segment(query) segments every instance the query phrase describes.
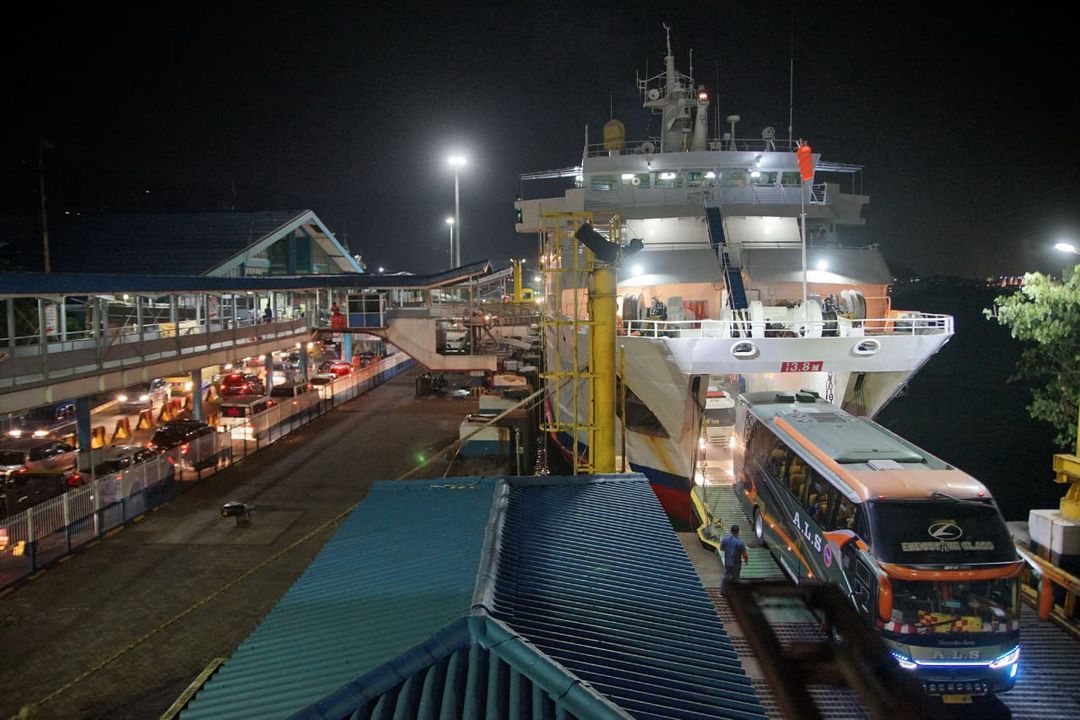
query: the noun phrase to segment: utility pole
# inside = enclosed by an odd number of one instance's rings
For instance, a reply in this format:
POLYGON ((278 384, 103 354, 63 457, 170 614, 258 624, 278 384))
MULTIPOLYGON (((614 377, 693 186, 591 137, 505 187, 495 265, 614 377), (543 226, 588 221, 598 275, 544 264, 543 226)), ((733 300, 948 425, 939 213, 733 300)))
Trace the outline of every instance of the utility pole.
POLYGON ((44 151, 55 146, 43 137, 39 137, 38 158, 38 167, 42 241, 43 245, 43 262, 44 272, 51 273, 51 267, 48 234, 47 208, 46 201, 44 175, 44 151))

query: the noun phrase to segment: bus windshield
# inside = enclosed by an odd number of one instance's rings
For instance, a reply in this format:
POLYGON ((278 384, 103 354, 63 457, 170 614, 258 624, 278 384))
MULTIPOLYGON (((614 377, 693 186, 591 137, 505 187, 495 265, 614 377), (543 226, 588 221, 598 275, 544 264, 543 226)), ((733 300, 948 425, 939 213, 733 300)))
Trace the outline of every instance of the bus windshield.
POLYGON ((1017 560, 1015 548, 1005 523, 996 507, 990 502, 935 499, 926 500, 876 501, 867 503, 874 557, 882 562, 906 565, 957 566, 1012 562, 1017 560))
POLYGON ((902 634, 967 633, 984 632, 1011 632, 1019 629, 1019 584, 1016 578, 963 582, 904 581, 892 579, 893 599, 892 632, 902 634))

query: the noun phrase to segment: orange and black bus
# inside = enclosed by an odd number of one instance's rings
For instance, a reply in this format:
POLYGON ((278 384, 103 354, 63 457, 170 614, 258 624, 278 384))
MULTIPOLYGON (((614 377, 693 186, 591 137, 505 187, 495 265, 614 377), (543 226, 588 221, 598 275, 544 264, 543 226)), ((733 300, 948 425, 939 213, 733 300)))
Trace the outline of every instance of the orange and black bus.
POLYGON ((1023 566, 999 509, 984 484, 866 418, 855 417, 806 391, 797 393, 759 392, 740 395, 736 407, 735 475, 738 495, 758 540, 767 545, 794 583, 817 581, 834 584, 847 594, 861 615, 876 628, 901 667, 916 673, 925 690, 946 702, 967 703, 974 696, 1006 691, 1014 685, 1020 657, 1020 578, 1023 566))

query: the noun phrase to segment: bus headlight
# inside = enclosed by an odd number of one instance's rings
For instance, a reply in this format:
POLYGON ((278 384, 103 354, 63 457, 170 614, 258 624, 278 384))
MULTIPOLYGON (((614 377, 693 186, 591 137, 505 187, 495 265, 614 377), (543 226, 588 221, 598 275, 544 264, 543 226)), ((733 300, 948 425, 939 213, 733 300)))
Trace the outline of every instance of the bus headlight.
POLYGON ((989 666, 992 669, 1000 669, 1017 663, 1020 655, 1020 646, 1018 645, 1011 650, 995 659, 989 666))
POLYGON ((906 670, 914 670, 918 667, 917 663, 904 655, 895 651, 890 651, 890 653, 896 660, 900 666, 902 668, 906 670))
POLYGON ((118 402, 122 403, 126 403, 128 400, 128 396, 125 394, 119 394, 117 397, 118 402))

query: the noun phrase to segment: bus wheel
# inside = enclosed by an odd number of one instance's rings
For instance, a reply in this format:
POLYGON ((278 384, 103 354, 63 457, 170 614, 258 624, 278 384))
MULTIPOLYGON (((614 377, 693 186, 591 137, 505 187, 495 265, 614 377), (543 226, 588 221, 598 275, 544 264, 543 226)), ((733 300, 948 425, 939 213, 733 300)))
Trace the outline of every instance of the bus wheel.
POLYGON ((762 547, 767 547, 764 534, 764 524, 762 516, 757 507, 755 507, 753 514, 753 524, 755 536, 762 547))

